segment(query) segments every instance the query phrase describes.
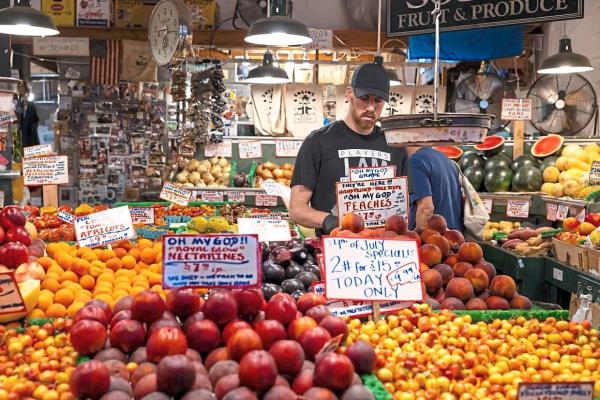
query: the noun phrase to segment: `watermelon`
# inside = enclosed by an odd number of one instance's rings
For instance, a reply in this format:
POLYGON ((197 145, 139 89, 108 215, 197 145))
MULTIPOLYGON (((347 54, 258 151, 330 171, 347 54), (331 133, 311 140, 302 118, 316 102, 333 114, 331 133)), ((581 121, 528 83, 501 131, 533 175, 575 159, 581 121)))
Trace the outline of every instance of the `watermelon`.
POLYGON ((523 154, 515 159, 512 163, 511 165, 511 169, 515 172, 523 167, 528 166, 532 166, 539 169, 540 163, 536 158, 532 156, 527 154, 523 154))
POLYGON ((539 138, 533 145, 531 149, 531 153, 534 157, 539 158, 543 158, 551 156, 559 155, 562 148, 564 142, 564 138, 559 135, 552 134, 539 138))
POLYGON ((474 148, 479 151, 483 152, 484 156, 489 157, 496 155, 503 151, 505 139, 501 136, 493 135, 491 136, 487 136, 482 143, 475 145, 474 148))
POLYGON ((463 154, 463 150, 460 148, 456 146, 435 146, 434 149, 444 154, 449 158, 453 160, 457 160, 460 159, 463 154))
POLYGON ((476 191, 480 191, 484 177, 485 173, 483 168, 477 167, 468 167, 464 172, 465 176, 473 186, 476 191))
POLYGON ((539 169, 543 172, 547 167, 551 166, 555 166, 558 158, 554 156, 552 156, 545 158, 541 163, 539 169))
POLYGON ((484 179, 484 186, 487 192, 505 192, 510 190, 513 174, 512 170, 510 168, 501 166, 497 166, 486 171, 484 179))
POLYGON ((460 168, 462 172, 463 171, 470 167, 476 167, 483 168, 485 161, 474 152, 470 152, 470 153, 463 155, 463 156, 458 163, 460 168))
POLYGON ((507 157, 502 154, 499 154, 495 156, 490 158, 486 161, 484 169, 487 171, 492 168, 500 166, 503 167, 510 168, 511 164, 511 160, 507 157))
POLYGON ((521 168, 516 171, 513 177, 512 183, 512 187, 513 191, 524 192, 532 192, 539 191, 543 183, 543 176, 541 171, 537 168, 530 165, 528 165, 521 168))

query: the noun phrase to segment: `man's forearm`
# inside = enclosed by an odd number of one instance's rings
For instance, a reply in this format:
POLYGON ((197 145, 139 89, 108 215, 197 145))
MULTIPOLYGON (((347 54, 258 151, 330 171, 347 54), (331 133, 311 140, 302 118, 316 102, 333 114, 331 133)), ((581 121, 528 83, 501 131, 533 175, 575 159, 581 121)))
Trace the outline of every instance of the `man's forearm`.
POLYGON ((417 206, 416 215, 416 227, 425 227, 426 225, 427 220, 433 215, 434 209, 430 207, 422 206, 418 205, 420 206, 417 206))
POLYGON ((328 213, 324 212, 314 209, 307 205, 303 204, 298 204, 290 207, 290 217, 297 223, 305 227, 310 228, 321 228, 323 224, 323 220, 327 217, 328 213))

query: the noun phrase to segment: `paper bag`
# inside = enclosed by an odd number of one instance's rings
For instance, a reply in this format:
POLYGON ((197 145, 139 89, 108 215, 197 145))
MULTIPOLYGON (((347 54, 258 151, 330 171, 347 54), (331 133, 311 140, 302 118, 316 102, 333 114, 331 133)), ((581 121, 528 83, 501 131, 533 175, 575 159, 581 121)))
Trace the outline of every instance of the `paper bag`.
POLYGON ((285 134, 285 111, 283 97, 283 85, 252 85, 251 90, 251 99, 252 107, 250 108, 255 127, 261 135, 270 136, 276 136, 285 134))
MULTIPOLYGON (((427 86, 416 86, 414 94, 413 109, 412 113, 418 114, 433 113, 434 88, 431 84, 427 86)), ((445 112, 446 94, 446 87, 439 87, 438 92, 438 103, 437 112, 445 112)))
POLYGON ((323 90, 321 85, 312 85, 292 84, 286 86, 285 101, 285 117, 287 131, 295 137, 304 138, 313 131, 323 126, 323 90))
POLYGON ((381 117, 385 117, 393 115, 404 114, 410 114, 413 102, 414 88, 406 86, 395 86, 390 88, 389 101, 385 105, 382 112, 381 117))

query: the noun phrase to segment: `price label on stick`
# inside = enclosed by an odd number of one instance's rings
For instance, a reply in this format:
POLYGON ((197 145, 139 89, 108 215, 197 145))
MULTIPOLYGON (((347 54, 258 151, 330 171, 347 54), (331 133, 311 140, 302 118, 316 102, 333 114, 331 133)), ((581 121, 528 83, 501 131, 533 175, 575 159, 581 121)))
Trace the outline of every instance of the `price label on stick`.
POLYGON ((257 141, 239 141, 238 147, 239 155, 240 159, 245 159, 262 158, 262 146, 261 142, 257 141))
POLYGON ((262 242, 279 241, 286 241, 291 239, 289 223, 287 221, 280 219, 265 217, 267 218, 238 218, 238 232, 248 234, 257 234, 259 239, 262 242))
POLYGON ((596 184, 600 183, 600 161, 593 161, 591 167, 591 169, 589 175, 589 183, 592 184, 596 184))
POLYGON ((594 382, 578 382, 544 383, 529 383, 521 382, 518 387, 517 399, 522 400, 544 400, 548 399, 557 400, 592 400, 594 392, 594 382))
POLYGON ((173 183, 166 182, 163 186, 158 198, 182 206, 187 206, 192 196, 192 192, 189 190, 175 186, 173 183))
POLYGON ((69 184, 68 173, 68 160, 67 156, 42 156, 44 157, 23 158, 23 167, 24 184, 27 186, 52 185, 69 184))
POLYGON ((223 192, 219 191, 204 191, 202 192, 201 193, 201 199, 202 201, 213 202, 222 202, 224 198, 223 192))
POLYGON ((150 207, 131 207, 129 208, 133 224, 138 225, 149 225, 154 224, 155 220, 155 212, 154 208, 150 207))
POLYGON ((128 206, 124 206, 77 217, 75 220, 74 225, 76 236, 79 246, 84 247, 97 247, 104 246, 111 243, 126 239, 134 239, 136 236, 128 206))
POLYGON ((341 299, 371 301, 421 301, 423 297, 420 274, 420 262, 416 241, 410 240, 386 239, 369 239, 326 237, 322 240, 323 246, 326 295, 327 299, 341 299))
POLYGON ((43 156, 53 155, 54 153, 51 144, 42 144, 44 145, 29 146, 23 148, 24 154, 23 158, 29 158, 43 156))
POLYGON ((557 208, 556 216, 556 220, 561 221, 565 220, 568 216, 569 212, 569 205, 559 204, 557 208))
POLYGON ((490 214, 492 213, 493 201, 492 199, 482 199, 484 207, 487 213, 490 214))
POLYGON ((557 211, 558 207, 557 204, 551 203, 546 203, 546 207, 547 213, 546 219, 549 221, 556 221, 557 219, 557 211))
POLYGON ((12 272, 2 272, 0 275, 0 315, 22 312, 27 311, 27 309, 25 305, 17 283, 12 272))
POLYGON ((257 235, 239 234, 224 234, 220 235, 168 235, 163 237, 163 288, 189 287, 206 288, 224 288, 257 287, 261 284, 260 270, 261 266, 260 245, 257 235))
POLYGON ((276 140, 275 147, 276 157, 297 157, 298 152, 302 144, 302 141, 284 140, 276 140))
POLYGON ((213 156, 221 157, 232 158, 232 140, 225 140, 220 143, 210 143, 205 145, 204 152, 204 157, 215 157, 213 156))
POLYGON ((227 195, 228 201, 244 203, 245 201, 245 193, 241 192, 227 192, 227 195))
POLYGON ((69 224, 73 224, 74 222, 74 215, 64 210, 59 210, 57 214, 57 218, 69 224))
POLYGON ((277 206, 277 202, 278 196, 261 193, 257 193, 255 197, 255 205, 258 207, 273 207, 277 206))
POLYGON ((507 207, 506 214, 508 217, 521 218, 528 218, 529 214, 529 200, 509 199, 507 202, 507 207))
POLYGON ((532 110, 533 106, 532 99, 527 99, 521 98, 513 99, 506 98, 502 99, 501 112, 501 120, 509 120, 513 121, 520 120, 522 121, 531 120, 532 116, 532 110))

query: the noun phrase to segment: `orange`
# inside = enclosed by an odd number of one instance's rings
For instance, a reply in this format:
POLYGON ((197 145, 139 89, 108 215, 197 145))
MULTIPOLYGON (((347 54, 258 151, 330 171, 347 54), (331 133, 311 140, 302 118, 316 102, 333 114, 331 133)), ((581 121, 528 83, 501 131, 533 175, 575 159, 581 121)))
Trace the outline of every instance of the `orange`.
POLYGON ((50 306, 46 311, 46 317, 51 318, 61 318, 66 316, 67 310, 65 306, 61 304, 55 303, 50 306))
POLYGON ((80 247, 76 252, 77 257, 82 257, 89 252, 90 252, 93 250, 87 247, 80 247))
POLYGON ((113 249, 116 248, 120 248, 124 249, 128 251, 133 247, 132 242, 129 240, 122 240, 112 245, 113 249))
POLYGON ((154 273, 149 277, 149 284, 152 285, 162 285, 162 275, 154 273))
POLYGON ((72 304, 74 297, 74 295, 72 291, 68 289, 60 289, 60 290, 56 292, 54 300, 55 302, 63 305, 67 307, 72 304))
POLYGON ((47 252, 50 257, 54 257, 54 253, 61 248, 57 242, 52 242, 48 244, 46 250, 47 252))
POLYGON ((141 252, 141 250, 136 248, 131 248, 133 249, 129 250, 128 254, 133 257, 136 261, 139 261, 141 252))
POLYGON ((95 299, 101 300, 105 302, 109 305, 112 306, 114 301, 113 297, 109 294, 100 293, 100 294, 94 296, 95 299))
POLYGON ((78 301, 74 302, 68 307, 67 312, 68 316, 72 318, 74 317, 78 310, 82 308, 85 304, 85 303, 81 301, 78 301))
POLYGON ((44 256, 37 259, 38 264, 40 264, 44 269, 46 271, 53 265, 54 261, 53 259, 49 257, 44 256))
POLYGON ((28 314, 28 318, 30 319, 39 318, 43 318, 45 315, 44 310, 43 310, 39 308, 35 308, 28 314))
POLYGON ((136 264, 136 260, 133 256, 129 255, 127 255, 121 259, 122 265, 122 267, 127 269, 131 269, 135 268, 136 264))
POLYGON ((106 267, 114 271, 117 271, 121 269, 122 267, 122 263, 120 259, 115 257, 106 261, 106 267))
POLYGON ((61 274, 64 272, 64 269, 57 265, 56 265, 49 268, 46 274, 46 276, 51 273, 60 275, 61 274))
POLYGON ((132 296, 134 296, 142 292, 147 289, 143 287, 134 285, 130 291, 129 294, 132 296))
POLYGON ((129 295, 129 294, 128 290, 116 290, 112 293, 112 297, 116 300, 129 295))
POLYGON ((87 252, 82 258, 87 261, 91 263, 92 262, 98 260, 98 259, 97 255, 93 252, 87 252))
POLYGON ((71 269, 74 272, 78 275, 81 276, 88 274, 89 274, 91 268, 91 264, 87 261, 84 259, 76 259, 71 269))
POLYGON ((114 280, 114 275, 112 271, 110 270, 104 270, 98 277, 97 281, 106 281, 113 282, 114 280))
POLYGON ((155 261, 157 263, 162 262, 162 251, 160 251, 156 254, 155 261))
POLYGON ((139 239, 137 243, 137 247, 141 250, 145 249, 146 248, 151 248, 154 244, 151 240, 143 238, 141 239, 139 239))
POLYGON ((153 249, 148 247, 143 249, 140 254, 140 260, 143 262, 147 264, 153 264, 156 258, 156 250, 153 249))
POLYGON ((113 252, 114 252, 116 257, 121 258, 127 255, 127 250, 123 248, 113 248, 113 252))
POLYGON ((100 288, 107 288, 112 289, 114 286, 112 282, 108 281, 98 281, 95 286, 95 289, 100 288))
POLYGON ((74 282, 78 282, 78 278, 76 274, 74 272, 70 271, 64 271, 60 276, 59 281, 62 282, 66 281, 67 280, 74 282))
POLYGON ((92 266, 90 270, 90 275, 94 276, 92 277, 97 277, 102 273, 102 269, 101 268, 96 266, 92 266))
POLYGON ((70 255, 66 253, 60 253, 60 254, 57 259, 58 264, 64 269, 66 270, 70 269, 74 261, 74 258, 70 255))
POLYGON ((55 292, 60 289, 60 284, 57 279, 51 278, 47 278, 42 281, 41 285, 41 289, 46 289, 52 291, 50 292, 55 292))
POLYGON ((95 281, 94 277, 88 274, 89 275, 84 275, 80 278, 79 282, 82 287, 83 288, 89 290, 93 289, 95 285, 95 281))
POLYGON ((156 285, 152 286, 151 290, 155 292, 161 292, 163 290, 162 285, 158 284, 154 284, 156 285))

